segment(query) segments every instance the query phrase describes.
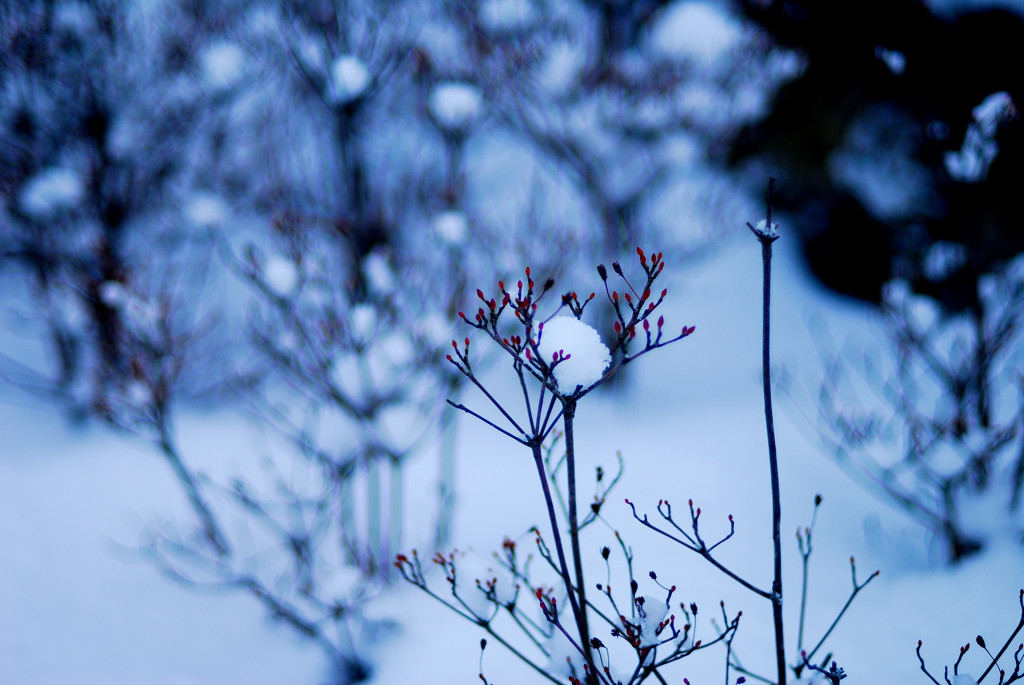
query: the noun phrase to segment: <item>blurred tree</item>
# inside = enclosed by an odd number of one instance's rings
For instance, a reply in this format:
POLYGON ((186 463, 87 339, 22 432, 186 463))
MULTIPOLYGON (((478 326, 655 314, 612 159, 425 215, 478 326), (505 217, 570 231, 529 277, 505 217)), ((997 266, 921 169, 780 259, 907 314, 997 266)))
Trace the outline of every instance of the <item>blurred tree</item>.
POLYGON ((823 283, 837 291, 878 302, 882 284, 894 276, 910 280, 916 291, 937 297, 949 312, 977 307, 977 279, 1024 249, 1024 236, 1017 227, 1016 188, 1024 163, 1021 124, 1011 109, 1000 113, 988 141, 998 150, 981 171, 966 177, 951 156, 961 152, 976 108, 994 93, 1006 93, 1015 104, 1024 101, 1024 79, 1016 49, 1024 38, 1024 18, 1008 10, 967 8, 940 14, 918 0, 858 2, 742 0, 743 14, 763 27, 779 45, 799 52, 805 64, 802 73, 777 91, 765 116, 744 128, 733 142, 728 162, 739 167, 758 159, 782 177, 779 199, 800 232, 808 262, 823 283), (940 242, 962 246, 962 255, 939 270, 931 247, 940 242))

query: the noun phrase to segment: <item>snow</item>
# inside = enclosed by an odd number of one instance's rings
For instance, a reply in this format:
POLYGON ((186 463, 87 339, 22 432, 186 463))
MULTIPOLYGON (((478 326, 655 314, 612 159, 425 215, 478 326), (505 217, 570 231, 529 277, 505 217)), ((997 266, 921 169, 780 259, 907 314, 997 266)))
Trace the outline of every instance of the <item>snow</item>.
POLYGON ((663 631, 660 623, 668 617, 669 608, 664 599, 651 595, 644 595, 642 605, 638 602, 637 610, 638 614, 641 640, 640 647, 651 647, 656 645, 671 634, 671 629, 666 627, 663 631))
POLYGON ((539 84, 549 92, 555 94, 562 93, 568 89, 575 83, 586 64, 586 52, 583 47, 564 39, 555 44, 548 50, 547 57, 539 75, 539 84))
POLYGON ((350 321, 352 334, 355 340, 367 342, 376 332, 378 324, 378 318, 377 313, 373 305, 369 304, 358 304, 352 308, 350 315, 350 321))
POLYGON ((198 227, 209 228, 218 228, 223 226, 229 215, 229 208, 222 198, 212 193, 200 191, 193 194, 185 208, 186 218, 198 227))
POLYGON ((991 136, 996 133, 998 126, 1016 116, 1016 110, 1012 98, 1008 93, 1001 91, 988 96, 977 106, 972 111, 972 116, 977 123, 983 135, 991 136))
MULTIPOLYGON (((190 521, 189 507, 160 456, 147 445, 60 418, 53 408, 7 382, 0 387, 0 683, 115 685, 125 683, 324 683, 330 678, 321 653, 242 592, 196 592, 171 583, 136 554, 140 533, 147 525, 190 521)), ((695 262, 684 263, 666 246, 666 326, 697 325, 697 333, 622 370, 623 383, 587 396, 577 410, 576 439, 584 497, 595 465, 613 467, 615 451, 622 450, 627 471, 601 513, 634 551, 637 576, 656 568, 664 582, 680 585, 674 601, 701 605, 700 637, 708 638, 719 599, 745 615, 734 647, 746 665, 770 674, 771 616, 766 603, 632 521, 619 496, 628 496, 649 514, 660 497, 699 499, 708 533, 728 531, 727 515, 737 518, 737 535, 715 551, 736 571, 763 582, 770 577, 770 541, 760 369, 760 252, 740 219, 733 228, 740 239, 695 262)), ((977 633, 999 644, 1016 623, 1023 551, 1008 525, 981 554, 952 569, 936 567, 926 534, 899 511, 854 485, 814 438, 814 403, 798 404, 800 384, 816 389, 820 342, 807 329, 818 319, 840 341, 881 334, 880 318, 863 306, 824 293, 805 275, 796 242, 783 233, 775 251, 772 353, 779 370, 775 412, 782 482, 787 626, 795 632, 800 576, 792 529, 806 524, 813 494, 825 495, 815 534, 808 633, 813 641, 825 630, 849 593, 849 556, 856 555, 860 580, 877 567, 883 572, 856 600, 827 645, 856 683, 923 682, 913 649, 920 637, 929 667, 938 674, 977 633)), ((480 146, 466 146, 467 184, 492 189, 449 211, 408 215, 425 236, 423 244, 510 272, 529 262, 519 252, 597 251, 591 210, 530 147, 508 133, 479 130, 480 146), (536 200, 543 220, 566 224, 575 241, 557 248, 508 220, 536 200), (488 245, 484 255, 469 250, 476 242, 488 245)), ((489 556, 505 535, 516 536, 537 577, 546 573, 526 531, 546 519, 534 471, 519 446, 470 418, 458 417, 453 428, 455 508, 451 548, 471 551, 458 555, 463 582, 494 576, 503 598, 513 586, 489 556)), ((375 639, 373 684, 477 682, 480 630, 411 586, 381 590, 370 605, 373 615, 398 621, 401 631, 375 639)), ((629 106, 597 97, 566 114, 566 130, 586 145, 609 150, 613 167, 600 179, 616 197, 645 183, 638 154, 608 137, 601 118, 639 112, 645 122, 666 121, 679 106, 695 121, 722 124, 738 96, 757 106, 741 84, 730 90, 690 77, 669 102, 629 106)), ((439 300, 435 311, 410 312, 394 323, 369 304, 340 313, 348 335, 367 346, 366 354, 340 354, 327 373, 353 391, 424 353, 419 339, 440 348, 462 329, 439 300)), ((714 72, 745 46, 746 30, 711 2, 676 0, 657 13, 651 33, 617 67, 640 70, 648 53, 714 72)), ((191 464, 208 472, 251 473, 275 447, 263 428, 232 413, 185 407, 177 415, 182 444, 191 464)), ((873 140, 853 137, 832 169, 879 213, 903 212, 916 171, 902 160, 869 158, 873 140)), ((595 383, 608 365, 608 352, 594 329, 569 316, 546 322, 541 347, 546 359, 560 349, 571 355, 554 372, 563 391, 595 383)), ((709 175, 702 163, 706 132, 664 138, 659 152, 688 168, 661 209, 676 241, 689 235, 709 175)), ((365 97, 375 78, 361 59, 345 54, 332 63, 324 43, 291 26, 297 58, 326 80, 324 98, 343 107, 365 97)), ((438 482, 436 449, 408 462, 403 539, 429 557, 438 482)), ((89 180, 62 161, 31 179, 12 203, 33 218, 50 219, 82 202, 89 180)), ((487 103, 470 83, 450 82, 422 95, 436 124, 460 133, 478 122, 487 103)), ((471 78, 459 28, 409 29, 443 78, 471 78)), ((571 34, 538 65, 539 86, 555 93, 573 86, 586 66, 587 40, 571 34)), ((485 30, 530 33, 540 4, 526 0, 486 0, 476 5, 485 30)), ((215 88, 231 86, 250 65, 239 47, 227 40, 199 53, 200 75, 215 88)), ((204 229, 225 228, 234 209, 212 191, 183 196, 181 217, 204 229)), ((101 300, 124 311, 129 326, 152 326, 160 310, 119 282, 100 284, 101 300)), ((535 682, 536 675, 491 639, 483 667, 491 682, 535 682)), ((109 141, 111 154, 126 159, 147 144, 148 122, 118 113, 109 141)), ((712 648, 671 670, 672 682, 721 682, 723 653, 712 648)), ((906 283, 892 283, 887 296, 925 330, 939 319, 934 300, 913 295, 906 283)), ((263 278, 281 296, 294 294, 301 278, 295 260, 279 255, 264 263, 263 278)), ((0 378, 7 380, 8 352, 25 343, 24 324, 0 307, 0 378)), ((588 580, 604 582, 605 571, 593 551, 615 538, 601 521, 583 531, 588 580)), ((374 253, 364 266, 371 290, 388 290, 399 278, 385 253, 374 253)), ((519 390, 507 367, 482 363, 476 371, 496 390, 519 390)), ((979 135, 1008 112, 996 99, 973 110, 979 135)), ((786 79, 804 67, 799 54, 776 50, 774 79, 786 79)), ((558 634, 545 644, 553 667, 580 656, 558 634)), ((80 298, 51 303, 79 329, 89 324, 80 298)), ((327 581, 342 595, 361 585, 358 573, 342 568, 327 581)), ((381 419, 401 440, 416 432, 409 416, 398 412, 381 419)), ((934 274, 954 268, 956 246, 925 257, 934 274)), ((129 382, 119 390, 127 401, 147 402, 151 391, 143 382, 129 382)), ((616 566, 610 580, 628 613, 628 584, 616 566)), ((341 440, 357 429, 330 415, 328 429, 341 440)), ((398 112, 390 102, 367 126, 382 128, 398 112)), ((993 518, 983 503, 971 503, 970 525, 993 518)), ((963 669, 980 675, 984 656, 972 648, 963 669)), ((900 53, 882 49, 878 57, 898 74, 900 53)), ((880 117, 866 117, 856 135, 875 135, 880 117)), ((286 329, 277 340, 285 349, 305 344, 286 329)), ((373 147, 374 164, 389 163, 387 143, 373 147)), ((528 643, 519 645, 543 664, 545 656, 528 643)), ((979 286, 995 297, 999 286, 990 279, 979 286)), ((310 156, 310 145, 299 141, 301 165, 310 156)), ((963 162, 975 176, 983 158, 963 162)), ((448 592, 443 579, 434 576, 433 589, 448 592)), ((663 606, 655 591, 644 604, 663 606)), ((32 359, 44 355, 35 339, 32 359)), ((1012 266, 1024 275, 1024 257, 1012 266)))
POLYGON ((212 44, 205 49, 200 58, 203 75, 207 83, 212 87, 219 90, 227 89, 236 84, 242 76, 244 63, 244 54, 238 45, 227 41, 220 41, 212 44))
POLYGON ((98 294, 101 301, 107 306, 113 309, 120 309, 127 305, 131 297, 124 285, 119 282, 113 281, 105 281, 98 287, 98 294))
POLYGON ((997 92, 987 97, 972 110, 973 122, 968 125, 961 149, 955 152, 947 152, 944 157, 945 166, 951 177, 959 181, 970 183, 979 182, 985 179, 989 168, 999 151, 995 136, 1000 126, 1018 116, 1015 106, 1009 95, 1004 92, 997 92))
POLYGON ((938 241, 929 246, 922 260, 922 272, 927 279, 934 281, 940 281, 949 277, 966 263, 967 251, 963 244, 950 241, 938 241))
POLYGON ((66 167, 50 167, 41 171, 30 179, 22 190, 19 206, 28 216, 40 220, 48 219, 62 211, 73 207, 82 201, 85 190, 83 180, 76 170, 66 167))
POLYGON ((360 98, 365 92, 370 83, 370 74, 364 63, 357 57, 350 55, 341 55, 331 65, 327 96, 330 101, 339 105, 346 105, 360 98))
POLYGON ((481 95, 479 89, 469 83, 454 82, 437 85, 431 93, 429 105, 431 112, 438 124, 448 131, 457 132, 463 131, 473 124, 479 115, 481 107, 481 95))
POLYGON ((458 245, 463 243, 468 235, 468 225, 466 217, 464 213, 453 210, 439 213, 433 220, 432 227, 435 234, 441 241, 450 245, 458 245))
POLYGON ((754 224, 754 232, 759 236, 770 238, 779 238, 779 223, 773 222, 770 228, 767 224, 767 219, 762 219, 754 224))
POLYGON ((379 294, 385 294, 393 290, 395 286, 395 274, 384 249, 376 249, 363 260, 363 270, 372 291, 379 294))
POLYGON ((931 200, 924 195, 929 173, 916 160, 916 126, 901 112, 884 104, 865 108, 848 129, 842 143, 829 156, 827 165, 830 175, 839 183, 852 191, 872 214, 883 219, 912 216, 931 200))
MULTIPOLYGON (((131 553, 141 527, 154 519, 186 520, 189 508, 159 458, 148 447, 89 427, 69 425, 51 409, 7 384, 0 388, 0 543, 4 551, 0 579, 0 681, 12 683, 114 685, 125 683, 325 683, 326 671, 320 652, 282 625, 267 622, 263 611, 245 594, 198 593, 172 584, 131 553)), ((736 227, 747 238, 710 259, 678 270, 683 288, 671 288, 665 311, 667 321, 698 325, 696 334, 627 368, 628 382, 619 392, 589 395, 578 408, 577 449, 583 471, 613 463, 614 450, 622 449, 627 467, 618 491, 651 513, 659 497, 696 498, 708 530, 727 530, 726 514, 735 514, 738 533, 718 550, 737 570, 759 579, 770 576, 770 529, 766 512, 763 411, 758 380, 760 349, 760 254, 744 228, 736 227)), ((778 393, 775 411, 783 494, 783 531, 806 525, 813 494, 823 493, 811 563, 809 636, 819 636, 849 594, 849 555, 856 555, 859 580, 878 567, 883 574, 859 595, 827 644, 850 675, 846 683, 922 682, 914 650, 920 638, 928 667, 937 675, 977 633, 1000 644, 1017 622, 1022 551, 1008 535, 955 568, 930 567, 925 537, 905 517, 854 485, 808 436, 808 426, 786 393, 778 393)), ((522 462, 522 448, 469 420, 458 428, 458 505, 453 547, 481 550, 499 549, 503 535, 518 535, 543 520, 535 473, 522 462)), ((374 613, 401 621, 401 632, 379 638, 372 684, 477 682, 480 631, 413 587, 399 586, 374 600, 374 613)), ((767 604, 634 523, 612 499, 602 511, 633 549, 638 576, 656 568, 660 581, 680 585, 673 601, 699 602, 702 614, 715 615, 719 598, 744 615, 735 647, 744 663, 763 672, 770 670, 771 615, 767 604)), ((802 270, 795 242, 784 238, 774 245, 773 359, 780 367, 815 378, 816 347, 805 322, 825 316, 835 337, 879 327, 865 307, 822 293, 802 270)), ((192 411, 180 417, 185 449, 200 467, 217 469, 266 452, 261 430, 228 414, 192 411)), ((436 481, 435 463, 426 458, 413 464, 408 540, 430 527, 425 500, 436 481)), ((483 670, 491 680, 532 682, 534 674, 490 639, 483 670)), ((722 652, 710 650, 671 671, 694 682, 720 682, 722 652)), ((795 631, 800 559, 788 534, 784 562, 788 625, 795 631)), ((454 322, 434 316, 422 322, 426 333, 450 339, 454 322)), ((600 524, 586 530, 585 551, 613 539, 600 524)), ((964 673, 980 673, 987 664, 973 648, 961 666, 964 673)), ((555 662, 573 654, 563 639, 552 639, 555 662)), ((515 386, 505 367, 486 371, 489 379, 515 386)), ((603 583, 604 568, 595 566, 590 579, 603 583)), ((678 267, 667 252, 667 275, 678 267)), ((12 329, 0 327, 6 348, 12 329)), ((482 550, 483 568, 493 568, 482 550)))
POLYGON ((653 55, 666 59, 692 61, 699 69, 706 69, 715 65, 739 44, 743 36, 743 30, 736 20, 724 13, 716 5, 698 1, 678 0, 660 13, 651 31, 649 42, 649 47, 653 55))
POLYGON ((900 75, 904 73, 906 65, 906 59, 904 54, 898 51, 884 48, 881 46, 876 46, 875 53, 876 57, 882 61, 890 70, 894 75, 900 75))
POLYGON ((539 337, 538 350, 546 363, 551 364, 553 359, 563 351, 566 358, 555 365, 553 372, 560 391, 569 395, 579 386, 585 389, 597 382, 601 377, 611 361, 610 353, 595 329, 572 316, 557 316, 543 324, 539 337))
POLYGON ((286 297, 294 293, 299 277, 297 269, 293 261, 284 257, 274 255, 268 259, 263 269, 263 279, 269 289, 280 297, 286 297))
POLYGON ((531 0, 485 0, 480 4, 479 13, 479 18, 482 25, 493 32, 504 32, 527 26, 532 22, 535 16, 535 11, 531 0))

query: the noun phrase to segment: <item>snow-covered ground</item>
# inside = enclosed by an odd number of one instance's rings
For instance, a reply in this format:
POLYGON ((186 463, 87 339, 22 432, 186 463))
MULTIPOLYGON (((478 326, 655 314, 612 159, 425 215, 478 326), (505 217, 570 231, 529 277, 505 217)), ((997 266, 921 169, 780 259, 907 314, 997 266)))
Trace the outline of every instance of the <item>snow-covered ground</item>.
MULTIPOLYGON (((270 623, 245 595, 196 593, 169 582, 131 551, 144 524, 188 509, 162 462, 145 447, 96 429, 71 425, 50 406, 3 385, 0 397, 0 682, 7 684, 321 683, 328 677, 321 654, 283 626, 270 623)), ((628 497, 649 514, 663 496, 681 504, 691 497, 703 508, 702 525, 725 527, 728 513, 736 517, 737 535, 720 550, 723 561, 767 585, 770 571, 768 472, 759 381, 760 249, 742 226, 743 237, 704 262, 673 271, 672 254, 665 255, 672 280, 665 315, 670 326, 696 325, 696 334, 629 367, 630 383, 583 400, 577 422, 577 449, 585 475, 596 462, 612 468, 616 449, 623 452, 627 473, 603 512, 633 548, 643 594, 648 569, 678 588, 676 600, 699 603, 704 616, 716 614, 719 600, 744 614, 735 649, 745 665, 770 674, 770 608, 687 551, 669 545, 631 521, 621 497, 628 497)), ((979 632, 998 647, 1019 618, 1018 591, 1024 584, 1024 552, 1007 540, 952 570, 930 567, 920 534, 907 520, 853 483, 814 442, 794 396, 777 395, 776 417, 782 476, 789 653, 794 656, 800 579, 794 530, 808 523, 815 492, 824 495, 814 539, 807 643, 813 644, 850 592, 849 556, 855 555, 859 580, 877 568, 882 573, 858 598, 828 643, 852 683, 926 683, 913 650, 922 638, 929 665, 937 676, 979 632)), ((459 426, 455 545, 485 558, 509 534, 530 548, 529 526, 544 522, 533 466, 518 446, 468 417, 459 426)), ((412 587, 399 587, 371 606, 372 615, 397 619, 401 629, 374 644, 375 684, 477 682, 480 631, 412 587)), ((818 368, 810 321, 824 321, 837 341, 853 335, 870 342, 876 325, 866 308, 822 293, 805 275, 783 225, 774 272, 774 360, 812 388, 818 368)), ((243 461, 259 440, 251 426, 235 415, 195 413, 181 421, 186 452, 212 464, 243 461)), ((721 683, 724 652, 709 649, 670 670, 676 682, 721 683)), ((492 683, 535 682, 537 678, 493 643, 485 654, 484 669, 492 683)), ((427 482, 409 491, 427 501, 435 467, 424 459, 411 473, 427 482)), ((595 525, 584 533, 590 555, 612 540, 610 530, 595 525)), ((974 649, 965 660, 969 673, 985 666, 974 649)), ((480 398, 468 391, 462 400, 471 405, 480 398)), ((501 366, 489 372, 501 384, 501 366)), ((410 541, 421 532, 410 526, 410 541)))

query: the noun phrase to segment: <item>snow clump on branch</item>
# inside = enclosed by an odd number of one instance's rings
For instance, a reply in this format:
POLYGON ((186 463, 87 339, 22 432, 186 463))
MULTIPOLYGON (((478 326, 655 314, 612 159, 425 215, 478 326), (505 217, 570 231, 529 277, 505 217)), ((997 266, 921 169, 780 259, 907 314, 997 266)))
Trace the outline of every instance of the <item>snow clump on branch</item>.
POLYGON ((455 132, 464 131, 475 121, 479 114, 481 107, 481 93, 475 86, 465 83, 452 82, 439 85, 433 90, 430 99, 430 110, 439 125, 448 131, 455 132))
POLYGON ((346 105, 356 100, 362 96, 370 83, 370 76, 368 70, 361 60, 351 55, 342 55, 335 60, 331 67, 331 76, 328 86, 328 98, 337 105, 346 105))
POLYGON ((564 354, 564 360, 558 362, 554 367, 553 374, 561 392, 567 394, 573 393, 578 385, 587 388, 599 381, 611 361, 609 349, 604 345, 595 329, 571 316, 558 316, 543 324, 540 335, 538 350, 545 362, 550 363, 560 351, 564 354))

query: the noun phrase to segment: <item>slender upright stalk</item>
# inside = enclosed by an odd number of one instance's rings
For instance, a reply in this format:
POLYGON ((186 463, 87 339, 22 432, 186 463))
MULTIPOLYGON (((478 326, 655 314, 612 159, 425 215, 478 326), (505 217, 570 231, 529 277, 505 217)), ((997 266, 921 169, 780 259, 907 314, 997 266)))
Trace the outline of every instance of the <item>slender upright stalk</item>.
MULTIPOLYGON (((531 445, 533 456, 540 480, 550 523, 561 575, 576 625, 581 637, 585 636, 586 626, 585 606, 582 602, 583 593, 581 588, 579 600, 573 582, 573 578, 569 571, 562 540, 562 536, 545 467, 541 445, 539 441, 535 441, 531 445)), ((585 659, 592 673, 596 673, 592 655, 589 646, 589 636, 583 640, 585 659)), ((572 536, 575 560, 578 565, 577 570, 581 569, 578 548, 578 527, 577 534, 572 536)), ((577 580, 583 579, 578 575, 577 580)))
POLYGON ((586 612, 585 583, 582 563, 577 510, 577 498, 575 468, 574 437, 574 419, 576 404, 575 400, 566 400, 563 405, 563 417, 566 453, 569 536, 572 549, 576 586, 579 597, 580 614, 577 619, 581 642, 587 662, 592 664, 589 629, 586 612))
POLYGON ((769 182, 766 224, 763 230, 750 227, 762 246, 763 284, 762 362, 763 390, 772 497, 772 528, 774 567, 771 597, 774 623, 778 677, 778 685, 786 685, 786 665, 784 643, 782 601, 781 503, 777 455, 772 408, 770 370, 770 309, 772 244, 777 238, 772 222, 771 211, 771 195, 775 180, 773 177, 769 182))

